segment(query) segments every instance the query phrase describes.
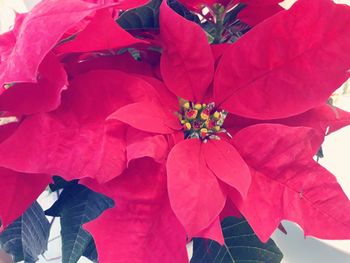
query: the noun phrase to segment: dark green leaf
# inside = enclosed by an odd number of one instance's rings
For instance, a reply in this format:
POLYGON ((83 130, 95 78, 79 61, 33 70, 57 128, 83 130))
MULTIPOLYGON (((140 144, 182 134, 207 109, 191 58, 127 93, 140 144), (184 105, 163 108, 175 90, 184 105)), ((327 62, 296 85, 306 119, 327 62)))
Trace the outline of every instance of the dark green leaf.
POLYGON ((95 243, 93 239, 91 239, 85 250, 83 254, 83 256, 89 259, 94 262, 98 262, 98 257, 96 248, 95 243))
POLYGON ((61 224, 62 246, 62 258, 64 263, 76 263, 83 254, 88 249, 86 253, 91 255, 93 257, 91 250, 88 246, 92 246, 90 243, 92 239, 91 235, 81 227, 82 225, 96 218, 105 210, 114 206, 113 200, 101 194, 95 192, 80 184, 70 184, 63 190, 58 200, 54 203, 52 207, 46 211, 46 214, 52 216, 59 216, 61 224))
POLYGON ((67 181, 62 178, 63 177, 57 176, 53 176, 52 178, 54 183, 53 183, 49 185, 51 191, 56 191, 64 188, 71 184, 77 184, 78 182, 78 180, 67 181))
POLYGON ((146 5, 133 9, 131 9, 121 14, 117 21, 118 24, 125 29, 130 30, 139 29, 137 30, 148 29, 155 29, 159 28, 159 7, 162 1, 163 0, 153 0, 146 5))
POLYGON ((281 252, 274 242, 271 238, 267 243, 262 243, 255 234, 245 219, 241 219, 233 217, 230 217, 223 220, 222 227, 225 240, 225 245, 223 246, 214 241, 198 238, 194 239, 193 248, 193 256, 190 263, 278 263, 282 260, 283 256, 281 252))
POLYGON ((176 0, 168 0, 168 3, 170 7, 180 15, 187 19, 188 20, 192 21, 196 23, 200 24, 200 21, 198 16, 189 11, 186 7, 176 0))
POLYGON ((229 25, 235 22, 237 19, 238 14, 246 7, 246 4, 239 3, 237 6, 227 13, 226 14, 224 20, 224 25, 229 25))
MULTIPOLYGON (((159 29, 159 8, 163 0, 153 0, 146 5, 133 9, 127 11, 121 14, 119 18, 117 19, 117 23, 122 27, 127 30, 140 30, 159 29)), ((184 6, 176 0, 169 0, 168 3, 171 8, 179 14, 189 20, 198 23, 200 23, 198 16, 192 13, 184 6)))
POLYGON ((43 253, 47 248, 50 229, 50 225, 40 205, 35 201, 32 206, 18 219, 5 229, 0 236, 0 242, 1 246, 5 251, 13 256, 15 263, 23 260, 27 263, 36 262, 39 255, 43 253))

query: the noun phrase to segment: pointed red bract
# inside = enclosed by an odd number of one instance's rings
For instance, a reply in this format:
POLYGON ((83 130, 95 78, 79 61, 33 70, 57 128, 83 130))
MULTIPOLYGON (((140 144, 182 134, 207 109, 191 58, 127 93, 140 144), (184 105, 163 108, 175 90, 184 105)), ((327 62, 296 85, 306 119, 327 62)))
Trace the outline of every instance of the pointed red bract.
POLYGON ((242 196, 244 198, 246 197, 251 181, 250 172, 248 167, 237 151, 232 145, 227 142, 223 140, 209 140, 208 142, 202 145, 205 161, 211 171, 221 180, 237 190, 242 196))
POLYGON ((17 82, 35 82, 38 68, 41 62, 47 54, 59 40, 66 31, 88 15, 101 8, 101 5, 92 4, 80 0, 76 1, 64 0, 56 0, 52 1, 43 1, 36 5, 31 12, 27 15, 18 31, 18 36, 14 47, 7 59, 12 63, 7 63, 0 74, 0 86, 6 83, 17 82), (33 41, 33 35, 39 41, 33 41))
POLYGON ((224 237, 222 231, 219 217, 217 217, 208 227, 200 232, 197 236, 201 238, 209 239, 213 240, 217 242, 221 245, 223 245, 225 244, 224 237))
POLYGON ((68 180, 86 177, 92 177, 102 182, 110 180, 121 173, 125 167, 125 158, 124 125, 117 123, 105 123, 105 119, 115 110, 128 103, 138 101, 147 101, 152 99, 149 85, 140 79, 118 71, 92 71, 86 74, 80 75, 70 82, 70 88, 63 94, 61 106, 55 112, 33 115, 26 118, 20 125, 13 135, 0 145, 0 163, 4 166, 19 171, 31 173, 37 173, 58 174, 68 180))
POLYGON ((163 52, 161 58, 161 73, 165 83, 172 92, 181 97, 191 101, 200 102, 203 98, 212 80, 214 71, 214 61, 207 38, 200 26, 192 22, 188 21, 176 13, 167 6, 166 2, 163 2, 160 9, 160 33, 162 41, 163 52))
POLYGON ((217 69, 214 84, 216 102, 223 108, 235 114, 247 117, 261 119, 271 119, 284 118, 304 112, 325 102, 334 90, 338 88, 348 77, 347 71, 350 67, 350 54, 342 51, 350 49, 350 27, 329 27, 329 21, 339 20, 346 24, 350 24, 350 7, 337 5, 330 0, 321 1, 315 0, 299 0, 290 10, 281 12, 257 26, 232 45, 222 57, 217 69))
POLYGON ((322 141, 320 135, 310 128, 293 128, 280 125, 262 124, 245 128, 234 136, 234 144, 245 160, 251 168, 252 176, 252 183, 246 200, 235 200, 238 207, 249 223, 262 241, 267 241, 273 232, 278 226, 281 220, 287 219, 298 223, 303 229, 305 234, 327 239, 350 239, 350 202, 332 174, 315 162, 312 158, 322 141))
POLYGON ((51 111, 55 109, 60 105, 61 99, 61 92, 66 89, 68 84, 66 72, 54 54, 49 53, 44 59, 40 66, 38 71, 39 73, 37 83, 17 83, 5 90, 3 94, 0 97, 0 110, 4 111, 8 111, 16 115, 31 114, 35 113, 51 111))
POLYGON ((0 178, 1 180, 0 189, 2 201, 0 203, 0 214, 1 226, 0 230, 5 228, 24 213, 45 189, 51 180, 51 176, 44 174, 28 174, 16 172, 5 168, 0 168, 0 178))
POLYGON ((269 1, 263 0, 243 0, 245 1, 240 1, 247 5, 246 6, 238 15, 237 18, 250 25, 250 26, 254 26, 258 24, 268 18, 274 15, 283 10, 285 10, 278 4, 284 0, 273 0, 269 1))
POLYGON ((163 163, 165 162, 169 149, 169 145, 164 135, 156 135, 148 133, 129 127, 127 131, 126 141, 127 147, 126 145, 127 161, 128 163, 133 160, 143 157, 149 157, 153 158, 156 162, 163 163))
POLYGON ((107 184, 99 186, 92 182, 93 189, 103 193, 109 196, 115 200, 116 207, 106 211, 97 219, 85 225, 86 229, 92 234, 96 245, 100 262, 123 262, 146 263, 161 263, 165 262, 174 263, 188 263, 186 248, 186 236, 185 231, 171 210, 166 190, 166 176, 163 165, 157 164, 148 158, 142 158, 131 163, 130 167, 126 170, 124 174, 107 184))
MULTIPOLYGON (((322 134, 329 134, 334 132, 350 124, 350 113, 328 104, 324 104, 324 105, 314 108, 302 114, 283 119, 272 120, 268 122, 278 124, 282 124, 295 127, 302 126, 313 128, 317 130, 322 134)), ((233 135, 243 128, 253 125, 267 122, 263 120, 250 119, 235 115, 229 115, 225 122, 225 128, 233 135)))
POLYGON ((168 187, 170 203, 175 213, 185 228, 189 236, 193 237, 206 228, 215 220, 225 205, 226 196, 214 174, 207 167, 202 151, 202 142, 197 139, 185 140, 175 145, 169 154, 167 164, 168 187))
POLYGON ((89 23, 83 31, 78 33, 76 37, 71 41, 69 41, 58 47, 57 50, 59 53, 80 52, 88 52, 102 50, 117 49, 139 43, 144 43, 145 41, 135 38, 127 32, 116 23, 112 17, 111 12, 107 9, 103 9, 98 11, 97 11, 91 22, 89 23))
POLYGON ((135 128, 148 132, 164 134, 170 134, 174 132, 174 130, 180 130, 181 126, 175 114, 167 114, 161 106, 156 103, 152 102, 141 102, 137 103, 129 104, 121 108, 109 116, 107 120, 118 120, 122 122, 126 123, 135 128))

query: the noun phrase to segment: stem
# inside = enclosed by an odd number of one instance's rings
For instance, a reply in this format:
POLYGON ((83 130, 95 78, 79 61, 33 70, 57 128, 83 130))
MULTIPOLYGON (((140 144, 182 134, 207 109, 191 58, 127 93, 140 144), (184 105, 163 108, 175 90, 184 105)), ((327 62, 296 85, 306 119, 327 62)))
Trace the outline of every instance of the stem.
POLYGON ((219 44, 221 41, 223 29, 223 18, 222 20, 221 15, 217 15, 216 18, 215 29, 215 33, 213 43, 215 44, 219 44))
POLYGON ((223 30, 224 29, 224 25, 225 9, 222 5, 218 4, 216 5, 214 5, 212 12, 214 16, 214 21, 215 23, 214 28, 215 30, 213 43, 216 44, 217 44, 221 43, 223 30))

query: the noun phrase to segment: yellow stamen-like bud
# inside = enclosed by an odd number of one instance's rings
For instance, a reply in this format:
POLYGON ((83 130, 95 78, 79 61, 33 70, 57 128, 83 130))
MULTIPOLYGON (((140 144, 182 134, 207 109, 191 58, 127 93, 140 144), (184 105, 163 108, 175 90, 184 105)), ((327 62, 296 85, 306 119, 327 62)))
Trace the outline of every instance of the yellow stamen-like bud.
POLYGON ((185 120, 181 120, 181 124, 185 124, 187 122, 185 120))
POLYGON ((183 126, 184 129, 188 131, 189 130, 191 129, 191 124, 188 122, 186 122, 183 126))
POLYGON ((208 132, 209 131, 205 128, 202 128, 200 131, 200 135, 202 138, 206 136, 208 132))
POLYGON ((215 111, 213 115, 213 116, 215 119, 219 119, 221 114, 217 111, 215 111))
POLYGON ((201 116, 200 116, 202 120, 208 120, 209 118, 209 114, 207 114, 204 110, 201 114, 201 116))
POLYGON ((202 105, 198 103, 197 104, 196 103, 194 107, 196 110, 200 110, 202 107, 202 105))
POLYGON ((217 132, 220 131, 221 127, 217 125, 212 128, 217 132))
POLYGON ((188 109, 190 108, 190 103, 189 102, 185 102, 183 105, 183 108, 188 109))

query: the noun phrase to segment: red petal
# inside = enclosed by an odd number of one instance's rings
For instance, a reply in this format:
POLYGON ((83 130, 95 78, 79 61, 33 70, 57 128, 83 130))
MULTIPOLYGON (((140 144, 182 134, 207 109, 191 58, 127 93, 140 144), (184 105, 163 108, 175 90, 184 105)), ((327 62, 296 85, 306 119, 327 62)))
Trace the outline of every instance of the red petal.
POLYGON ((15 117, 11 116, 12 117, 0 117, 0 122, 5 122, 0 124, 0 143, 9 137, 15 131, 19 124, 19 120, 15 117), (6 121, 3 120, 5 119, 6 121))
POLYGON ((69 41, 58 47, 57 50, 59 53, 80 52, 87 52, 110 49, 118 49, 138 43, 145 43, 145 41, 135 38, 130 34, 120 27, 114 20, 109 10, 108 9, 104 9, 96 12, 96 13, 92 20, 86 27, 83 31, 77 34, 76 38, 71 41, 69 41))
POLYGON ((230 144, 222 140, 209 140, 207 143, 203 144, 203 151, 206 163, 211 171, 221 180, 237 190, 244 199, 247 195, 251 180, 249 168, 248 167, 235 148, 230 144))
POLYGON ((217 217, 208 227, 200 232, 196 237, 204 238, 213 240, 217 242, 222 245, 224 245, 224 239, 221 226, 219 217, 217 217))
MULTIPOLYGON (((313 128, 317 130, 322 134, 329 134, 338 130, 350 124, 350 113, 328 104, 324 104, 324 105, 314 108, 304 113, 288 118, 268 121, 270 123, 277 123, 286 125, 291 126, 303 126, 313 128)), ((266 123, 267 121, 252 119, 250 119, 229 114, 225 121, 225 128, 233 135, 240 130, 248 126, 261 123, 266 123)))
POLYGON ((265 242, 278 226, 281 220, 287 219, 296 222, 304 229, 305 235, 311 235, 319 238, 330 239, 350 239, 350 202, 338 184, 336 178, 312 159, 316 146, 315 141, 321 141, 313 130, 308 128, 294 128, 278 125, 256 125, 245 129, 238 133, 234 138, 235 145, 246 161, 252 168, 252 183, 246 200, 238 203, 238 207, 260 238, 265 242))
POLYGON ((219 183, 212 172, 207 168, 201 148, 202 143, 197 139, 189 139, 181 142, 174 146, 169 154, 167 163, 168 185, 169 196, 171 205, 175 213, 184 226, 189 236, 195 236, 201 231, 209 226, 217 217, 223 208, 225 204, 226 197, 221 188, 219 183))
POLYGON ((149 157, 153 158, 157 162, 161 163, 165 162, 169 149, 168 143, 166 139, 163 135, 155 135, 134 129, 130 127, 127 132, 127 146, 126 150, 127 154, 127 160, 128 164, 132 160, 144 157, 149 157))
POLYGON ((159 99, 161 103, 165 108, 169 110, 170 113, 173 113, 179 109, 179 101, 175 94, 174 94, 168 89, 167 88, 163 82, 153 77, 143 76, 139 76, 143 79, 149 83, 154 87, 157 92, 159 96, 159 99))
POLYGON ((0 178, 1 180, 0 189, 2 201, 0 203, 0 217, 2 225, 1 228, 5 228, 24 213, 45 189, 51 180, 51 176, 44 174, 28 174, 16 172, 5 168, 0 168, 0 178))
POLYGON ((249 1, 249 2, 245 8, 238 14, 237 18, 250 25, 250 26, 254 26, 260 23, 266 19, 278 13, 279 12, 285 10, 278 3, 279 2, 284 2, 282 1, 273 1, 276 2, 275 4, 256 4, 252 2, 254 1, 249 1))
MULTIPOLYGON (((139 263, 188 262, 186 248, 186 235, 183 228, 170 208, 166 190, 166 178, 164 167, 155 163, 149 159, 144 158, 134 161, 125 173, 116 179, 107 184, 101 186, 102 193, 107 194, 115 200, 116 207, 106 211, 97 219, 85 225, 88 231, 92 234, 97 246, 98 254, 100 262, 132 262, 139 263)), ((94 182, 94 190, 98 190, 99 187, 94 182)))
POLYGON ((129 102, 149 100, 147 86, 139 79, 118 71, 97 71, 77 76, 70 84, 70 89, 63 94, 61 106, 53 113, 39 114, 28 117, 20 124, 15 133, 0 145, 0 162, 2 166, 23 172, 36 173, 59 174, 68 180, 86 177, 96 178, 100 181, 108 181, 121 173, 125 167, 125 158, 124 125, 106 124, 105 120, 110 113, 129 102))
POLYGON ((67 81, 67 77, 63 67, 59 62, 55 55, 51 53, 49 53, 42 62, 39 68, 39 75, 37 83, 17 83, 6 90, 0 97, 0 110, 9 111, 16 115, 29 114, 51 111, 57 108, 61 101, 61 92, 66 89, 67 81))
POLYGON ((214 69, 214 60, 211 53, 210 46, 204 31, 200 26, 187 20, 170 9, 165 2, 161 5, 160 12, 160 30, 163 46, 163 51, 161 59, 161 72, 165 83, 176 95, 191 101, 200 102, 205 94, 209 86, 212 81, 214 69))
POLYGON ((130 73, 139 74, 152 75, 152 70, 151 65, 142 61, 138 61, 133 58, 130 53, 124 53, 124 54, 109 56, 89 57, 85 60, 81 61, 76 58, 77 53, 73 55, 67 59, 67 56, 65 59, 65 68, 69 75, 74 76, 93 70, 104 69, 108 69, 121 70, 130 73))
POLYGON ((18 32, 16 44, 7 60, 12 62, 6 64, 0 75, 0 87, 5 83, 18 82, 35 82, 38 67, 46 55, 59 40, 64 33, 85 17, 102 7, 102 6, 82 1, 60 0, 54 0, 52 1, 43 1, 36 5, 31 12, 27 14, 18 32), (35 39, 40 41, 33 41, 35 39))
POLYGON ((261 119, 274 119, 287 117, 301 113, 324 103, 335 89, 349 77, 347 72, 350 67, 350 53, 342 51, 350 49, 350 27, 336 26, 329 26, 329 21, 342 21, 342 24, 350 24, 350 7, 343 5, 336 5, 332 1, 300 0, 290 9, 282 12, 258 25, 233 45, 223 56, 217 70, 214 83, 216 101, 221 103, 221 107, 233 113, 247 117, 261 119))
POLYGON ((177 120, 178 125, 174 126, 169 124, 174 123, 177 118, 175 114, 171 115, 166 112, 162 107, 155 103, 151 102, 142 102, 140 103, 135 103, 127 105, 121 108, 112 114, 107 118, 110 120, 118 120, 122 122, 126 123, 135 128, 148 132, 164 134, 170 134, 174 132, 174 129, 178 130, 181 129, 180 122, 177 120))

